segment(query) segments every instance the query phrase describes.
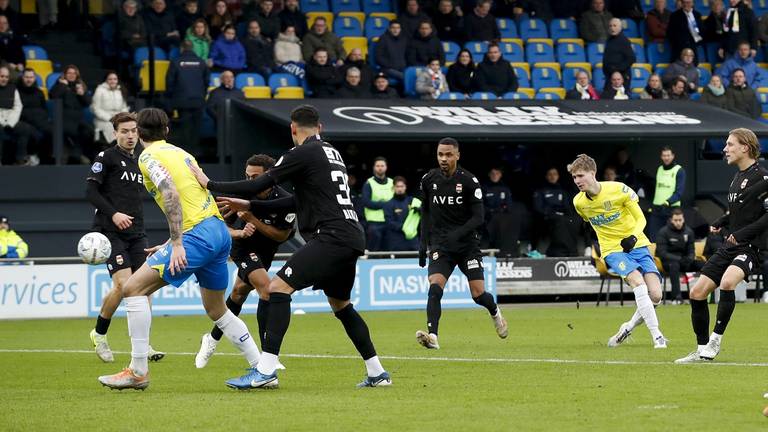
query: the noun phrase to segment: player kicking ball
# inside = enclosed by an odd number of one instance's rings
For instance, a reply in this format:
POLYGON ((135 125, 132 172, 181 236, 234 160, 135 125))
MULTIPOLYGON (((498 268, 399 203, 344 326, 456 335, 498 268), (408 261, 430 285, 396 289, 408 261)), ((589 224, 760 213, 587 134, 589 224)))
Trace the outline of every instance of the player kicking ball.
POLYGON ((441 301, 445 284, 457 265, 467 278, 472 298, 477 304, 486 308, 491 317, 498 335, 502 339, 508 337, 508 325, 494 299, 493 295, 485 291, 481 252, 479 248, 480 240, 478 229, 484 222, 482 192, 475 176, 458 165, 460 156, 459 144, 455 139, 447 137, 440 140, 437 147, 437 159, 439 168, 430 170, 421 180, 421 192, 424 198, 422 207, 421 244, 419 255, 419 266, 425 267, 428 249, 430 253, 428 272, 429 287, 427 303, 427 331, 420 330, 416 332, 416 341, 427 349, 439 349, 438 330, 441 313, 441 301))
POLYGON ((659 323, 654 307, 661 301, 661 277, 648 248, 650 242, 643 232, 646 222, 644 215, 638 204, 638 196, 632 189, 620 182, 597 182, 596 177, 597 168, 595 160, 585 154, 581 154, 567 168, 580 192, 572 200, 578 214, 586 221, 590 223, 597 235, 601 255, 610 269, 624 279, 633 289, 637 308, 631 319, 621 325, 618 332, 608 340, 608 347, 615 347, 626 341, 636 327, 645 322, 650 332, 655 349, 667 348, 667 341, 659 329, 659 323))
POLYGON ((757 160, 760 155, 760 145, 754 133, 747 129, 740 128, 730 131, 723 153, 728 164, 737 166, 739 170, 735 175, 730 185, 728 196, 729 212, 713 223, 709 231, 717 233, 724 227, 731 233, 723 244, 702 268, 700 277, 690 291, 691 319, 693 328, 697 341, 697 349, 686 356, 676 360, 675 364, 682 364, 711 361, 718 355, 724 333, 735 308, 735 287, 759 268, 758 247, 754 244, 768 228, 768 201, 766 197, 768 189, 768 171, 759 165, 757 160), (707 298, 717 287, 721 288, 716 320, 713 332, 709 335, 710 316, 707 298))
POLYGON ((151 314, 148 297, 157 290, 169 284, 177 287, 194 274, 199 282, 202 302, 207 314, 228 339, 241 351, 252 368, 259 362, 260 353, 244 322, 227 309, 223 296, 228 284, 227 261, 231 244, 230 235, 211 194, 199 185, 188 166, 197 166, 195 158, 183 150, 165 141, 168 131, 168 117, 161 109, 149 108, 138 112, 139 137, 146 146, 139 161, 145 187, 167 217, 170 234, 169 241, 155 249, 144 264, 128 279, 122 289, 127 311, 128 328, 131 341, 131 364, 120 373, 98 377, 99 383, 113 389, 146 389, 149 385, 148 357, 151 314))

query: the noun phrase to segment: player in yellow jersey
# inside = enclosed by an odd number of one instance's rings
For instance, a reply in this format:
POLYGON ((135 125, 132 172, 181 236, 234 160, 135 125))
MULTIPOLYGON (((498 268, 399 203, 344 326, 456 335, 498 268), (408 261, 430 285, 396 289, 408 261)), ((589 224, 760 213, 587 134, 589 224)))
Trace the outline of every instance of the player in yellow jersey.
POLYGON ((573 202, 576 211, 585 221, 589 222, 597 234, 601 255, 610 269, 622 277, 633 288, 637 309, 632 318, 621 325, 619 331, 608 340, 608 347, 615 347, 622 343, 630 336, 633 329, 644 321, 650 332, 655 348, 667 348, 667 341, 659 329, 658 319, 654 308, 661 300, 661 277, 648 248, 650 242, 643 232, 646 222, 643 213, 638 204, 638 197, 632 189, 620 182, 598 182, 595 177, 597 169, 594 159, 584 154, 580 154, 573 163, 568 165, 568 170, 580 192, 574 197, 573 202))
POLYGON ((201 187, 190 170, 189 165, 197 166, 195 159, 184 150, 165 141, 168 131, 168 118, 163 111, 150 107, 138 113, 139 136, 146 148, 138 160, 145 186, 167 217, 171 237, 164 245, 154 248, 154 252, 123 286, 123 293, 126 304, 132 359, 129 366, 117 374, 98 377, 104 386, 116 389, 144 389, 149 385, 148 358, 151 315, 148 297, 163 286, 170 284, 177 287, 194 274, 199 282, 202 301, 207 314, 224 334, 243 354, 252 368, 259 362, 260 353, 245 324, 226 307, 224 294, 229 282, 227 262, 231 244, 229 232, 210 193, 201 187))

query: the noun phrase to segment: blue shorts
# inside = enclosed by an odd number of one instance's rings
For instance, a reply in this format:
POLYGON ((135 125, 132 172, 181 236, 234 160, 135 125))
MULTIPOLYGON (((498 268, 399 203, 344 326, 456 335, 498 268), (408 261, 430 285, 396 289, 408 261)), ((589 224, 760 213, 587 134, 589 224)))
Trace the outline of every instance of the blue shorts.
POLYGON ((184 270, 173 275, 168 271, 172 249, 172 244, 168 243, 148 258, 146 262, 150 267, 158 271, 161 278, 173 286, 178 287, 193 274, 197 277, 200 286, 207 289, 216 290, 224 290, 228 287, 229 277, 227 262, 231 246, 231 237, 224 222, 215 217, 210 217, 199 223, 193 228, 182 235, 182 241, 186 254, 188 264, 184 270))
POLYGON ((605 257, 605 261, 611 271, 619 275, 624 278, 635 270, 639 270, 641 274, 656 273, 661 280, 661 276, 655 263, 654 259, 650 253, 648 247, 641 247, 632 250, 628 253, 620 252, 614 252, 605 257))

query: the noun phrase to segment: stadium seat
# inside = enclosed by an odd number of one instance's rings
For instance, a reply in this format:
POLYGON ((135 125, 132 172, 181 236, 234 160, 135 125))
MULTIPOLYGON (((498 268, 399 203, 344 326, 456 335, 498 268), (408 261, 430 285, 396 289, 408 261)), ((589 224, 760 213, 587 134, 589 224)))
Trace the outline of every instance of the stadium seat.
POLYGON ((562 99, 557 93, 551 92, 544 92, 538 91, 540 92, 537 92, 534 99, 539 100, 558 100, 562 99))
POLYGON ((756 90, 757 96, 759 101, 762 106, 762 112, 764 113, 768 113, 768 88, 766 87, 761 87, 756 90))
POLYGON ((548 64, 543 64, 535 65, 533 69, 531 78, 534 90, 535 89, 554 87, 561 87, 562 83, 561 83, 559 63, 550 63, 548 64))
POLYGON ((26 60, 49 60, 47 52, 43 47, 36 45, 24 45, 22 48, 26 60))
POLYGON ((442 93, 438 98, 438 100, 464 100, 466 99, 464 94, 459 92, 451 92, 447 93, 442 93))
POLYGON ((662 77, 665 71, 665 69, 670 65, 667 63, 660 63, 658 64, 657 64, 655 70, 654 68, 654 73, 662 77))
POLYGON ((537 19, 524 18, 519 21, 519 33, 521 38, 525 41, 532 38, 549 38, 547 27, 543 20, 537 19))
POLYGON ((175 60, 180 55, 180 51, 179 47, 175 46, 171 46, 168 53, 168 60, 171 61, 175 60))
POLYGON ((442 44, 445 55, 446 62, 454 62, 457 56, 461 49, 459 45, 454 42, 448 41, 443 41, 442 44))
POLYGON ((363 37, 348 37, 342 37, 341 40, 345 51, 348 53, 353 49, 360 48, 362 52, 363 58, 366 58, 368 54, 368 42, 367 38, 363 37))
POLYGON ((557 42, 559 39, 570 38, 580 38, 576 22, 571 19, 567 18, 565 19, 554 19, 551 21, 549 26, 550 30, 550 37, 557 42))
POLYGON ((583 46, 575 42, 561 40, 558 44, 556 50, 558 62, 562 64, 573 62, 586 62, 587 60, 586 53, 583 46))
POLYGON ((699 81, 698 85, 702 87, 708 85, 712 75, 710 71, 707 69, 700 66, 698 67, 699 75, 699 81))
POLYGON ((701 93, 697 92, 691 93, 689 97, 691 101, 697 101, 701 99, 701 93))
POLYGON ((314 12, 321 12, 330 10, 327 0, 300 0, 300 10, 305 13, 314 12))
POLYGON ((511 38, 518 38, 517 28, 513 20, 508 18, 497 18, 496 20, 502 39, 511 38))
POLYGON ((660 63, 670 63, 670 49, 669 45, 665 42, 649 42, 646 48, 647 58, 647 62, 653 65, 656 65, 660 63))
POLYGON ((641 88, 646 86, 649 76, 650 78, 651 72, 650 65, 646 64, 642 65, 638 64, 632 65, 631 76, 631 81, 630 88, 641 88))
POLYGON ((555 88, 543 88, 538 91, 538 93, 549 93, 553 94, 557 96, 557 99, 564 99, 566 94, 566 90, 562 88, 557 87, 555 88))
MULTIPOLYGON (((166 92, 166 76, 171 62, 167 60, 155 60, 154 64, 155 68, 154 82, 155 92, 166 92)), ((149 68, 150 62, 146 60, 142 62, 142 66, 140 70, 140 92, 148 92, 150 89, 150 79, 149 68)))
POLYGON ((502 99, 507 100, 527 100, 531 99, 527 93, 518 91, 516 92, 509 92, 502 95, 502 99))
POLYGON ((640 2, 643 12, 647 13, 648 12, 654 8, 654 0, 640 0, 640 2))
POLYGON ((553 45, 551 39, 533 39, 528 42, 525 47, 526 61, 533 64, 544 62, 556 62, 553 45))
POLYGON ((270 76, 268 82, 268 86, 272 89, 273 93, 276 93, 276 89, 283 87, 301 87, 298 79, 295 75, 284 73, 277 73, 270 76))
POLYGON ((605 85, 605 77, 602 68, 594 68, 592 75, 592 85, 596 88, 598 92, 601 92, 605 85))
POLYGON ((375 17, 369 16, 366 20, 364 29, 366 38, 367 37, 370 39, 375 37, 379 37, 384 34, 387 30, 389 25, 390 20, 386 18, 382 17, 375 17))
POLYGON ((374 17, 380 17, 385 18, 391 21, 397 19, 397 15, 395 13, 391 12, 374 12, 369 14, 369 16, 374 17))
POLYGON ((760 17, 765 14, 768 13, 768 0, 753 0, 752 3, 752 7, 757 17, 760 17))
POLYGON ((241 87, 246 99, 271 99, 271 89, 267 86, 247 86, 241 87))
POLYGON ((37 75, 39 75, 44 81, 53 71, 53 63, 49 60, 26 60, 26 67, 33 69, 37 75))
POLYGON ((412 66, 406 68, 404 72, 404 93, 406 97, 416 97, 415 85, 416 83, 417 77, 420 71, 424 70, 424 67, 419 66, 419 67, 412 66))
POLYGON ((467 42, 464 46, 464 48, 468 49, 472 55, 473 60, 475 63, 479 63, 483 61, 484 56, 487 51, 488 47, 488 42, 482 41, 473 41, 467 42))
POLYGON ((637 24, 634 20, 625 18, 621 19, 623 32, 627 38, 641 38, 640 31, 637 24))
POLYGON ((499 98, 493 93, 489 92, 474 92, 473 94, 472 92, 470 99, 473 100, 495 100, 499 98))
POLYGON ((359 22, 357 18, 346 16, 338 16, 334 21, 334 33, 339 37, 363 37, 363 31, 361 23, 359 22))
POLYGON ((43 79, 37 74, 35 74, 36 83, 39 88, 43 89, 45 88, 43 79))
POLYGON ((45 82, 45 86, 46 90, 49 90, 53 88, 61 75, 61 73, 59 72, 51 72, 47 77, 43 78, 42 78, 45 82))
POLYGON ((522 41, 519 39, 509 39, 509 40, 501 42, 499 44, 500 49, 505 60, 513 63, 518 62, 525 62, 525 51, 523 48, 522 41))
POLYGON ((706 61, 711 64, 715 64, 720 63, 724 61, 724 59, 720 57, 718 53, 718 49, 720 48, 720 44, 717 42, 710 42, 705 44, 706 57, 706 61))
POLYGON ((636 58, 636 63, 646 63, 645 42, 641 39, 635 38, 630 39, 634 53, 635 51, 636 58))
POLYGON ((362 0, 362 9, 366 14, 370 14, 376 12, 388 12, 392 11, 392 7, 389 0, 362 0))
POLYGON ((266 84, 262 75, 255 73, 239 73, 235 78, 235 86, 240 89, 247 87, 252 87, 265 86, 266 84))
POLYGON ((372 40, 371 40, 368 45, 369 49, 368 54, 368 62, 370 66, 374 68, 374 70, 378 70, 378 65, 375 58, 376 48, 377 42, 372 40))
POLYGON ((523 62, 516 63, 511 63, 514 69, 518 82, 519 87, 530 87, 530 64, 523 62))
POLYGON ((284 86, 275 88, 274 99, 304 99, 304 89, 299 86, 284 86))
POLYGON ((345 11, 337 14, 335 20, 336 21, 343 17, 347 17, 356 19, 360 25, 361 28, 364 28, 366 18, 366 14, 364 12, 354 11, 345 11))
MULTIPOLYGON (((149 59, 149 49, 146 47, 137 47, 134 52, 134 66, 139 67, 144 63, 142 62, 149 59)), ((167 60, 166 54, 164 50, 156 46, 154 49, 155 60, 167 60)))
POLYGON ((527 88, 519 87, 517 91, 519 93, 523 93, 527 95, 529 99, 533 99, 535 97, 536 91, 535 89, 531 88, 527 88))
POLYGON ((562 73, 563 83, 563 88, 570 89, 574 87, 576 82, 576 76, 580 71, 584 71, 591 77, 591 65, 588 63, 570 63, 565 65, 562 73))
POLYGON ((221 85, 220 77, 221 73, 216 72, 212 72, 210 75, 209 82, 209 88, 213 88, 218 87, 221 85))
POLYGON ((306 13, 307 21, 308 28, 312 29, 311 28, 314 23, 315 19, 322 16, 326 19, 327 25, 329 30, 333 31, 333 27, 334 15, 332 12, 322 11, 317 12, 312 12, 306 13))
POLYGON ((332 12, 337 13, 347 11, 362 11, 359 0, 330 0, 331 10, 332 12))
POLYGON ((602 62, 605 45, 606 44, 602 43, 595 42, 587 44, 587 61, 594 65, 602 62))

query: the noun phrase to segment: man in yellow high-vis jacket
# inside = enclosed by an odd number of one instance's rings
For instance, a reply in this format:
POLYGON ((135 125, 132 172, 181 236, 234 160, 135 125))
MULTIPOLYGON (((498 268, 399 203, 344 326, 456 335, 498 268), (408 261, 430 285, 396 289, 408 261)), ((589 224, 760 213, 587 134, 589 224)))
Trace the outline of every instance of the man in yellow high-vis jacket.
POLYGON ((10 229, 8 217, 0 216, 0 258, 27 258, 29 250, 27 243, 14 231, 10 229))
POLYGON ((370 251, 379 251, 384 250, 386 243, 386 222, 384 214, 384 204, 392 199, 394 195, 394 183, 392 179, 386 176, 387 170, 387 160, 383 157, 378 157, 374 160, 373 171, 374 175, 367 180, 363 186, 362 196, 366 225, 367 249, 370 251))

